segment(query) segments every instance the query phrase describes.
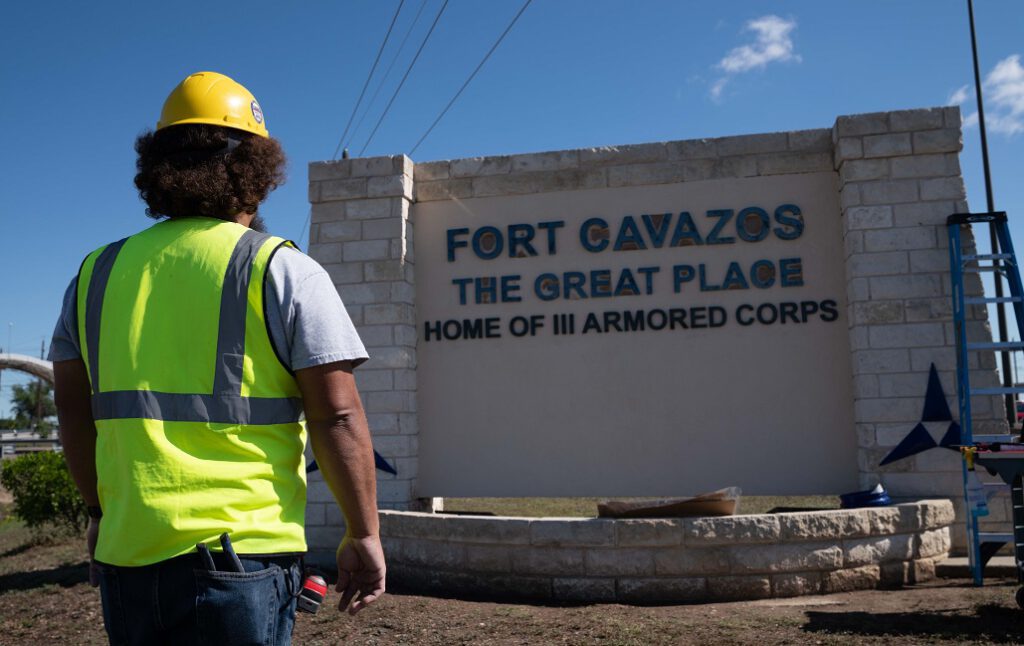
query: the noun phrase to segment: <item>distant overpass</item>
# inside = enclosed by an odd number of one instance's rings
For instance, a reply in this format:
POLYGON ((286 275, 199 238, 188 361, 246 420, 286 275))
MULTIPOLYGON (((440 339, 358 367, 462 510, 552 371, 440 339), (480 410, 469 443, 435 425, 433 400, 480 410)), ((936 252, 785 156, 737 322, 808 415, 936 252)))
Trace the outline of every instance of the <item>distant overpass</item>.
POLYGON ((36 358, 26 355, 6 353, 6 354, 0 353, 0 370, 5 370, 9 369, 27 373, 39 378, 53 385, 54 379, 52 362, 45 360, 36 358))

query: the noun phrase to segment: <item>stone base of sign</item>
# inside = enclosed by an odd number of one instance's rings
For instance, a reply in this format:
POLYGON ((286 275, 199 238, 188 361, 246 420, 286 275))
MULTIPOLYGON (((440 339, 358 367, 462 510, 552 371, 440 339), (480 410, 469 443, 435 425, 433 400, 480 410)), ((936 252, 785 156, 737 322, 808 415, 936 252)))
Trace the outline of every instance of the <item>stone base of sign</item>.
MULTIPOLYGON (((645 603, 722 601, 809 595, 919 583, 935 577, 935 564, 947 557, 950 549, 949 527, 955 517, 949 500, 928 500, 882 508, 681 519, 513 518, 384 511, 379 512, 390 586, 404 590, 483 597, 564 601, 645 603)), ((312 556, 329 567, 333 562, 333 551, 312 556)))

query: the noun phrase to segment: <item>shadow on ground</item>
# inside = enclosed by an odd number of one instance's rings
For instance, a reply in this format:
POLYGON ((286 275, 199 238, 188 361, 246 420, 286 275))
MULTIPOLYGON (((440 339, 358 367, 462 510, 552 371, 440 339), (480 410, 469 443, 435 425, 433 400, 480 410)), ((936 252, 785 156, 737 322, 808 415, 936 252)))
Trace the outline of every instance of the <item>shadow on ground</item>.
POLYGON ((69 588, 89 580, 89 570, 88 563, 84 561, 76 564, 65 565, 49 569, 13 573, 0 576, 0 591, 29 590, 49 585, 58 585, 62 587, 69 588))
POLYGON ((969 634, 974 639, 984 639, 992 643, 1021 643, 1024 639, 1024 611, 1012 608, 990 604, 976 607, 972 615, 963 614, 963 608, 925 612, 870 613, 866 612, 806 612, 808 622, 801 628, 806 632, 843 633, 855 635, 900 637, 935 638, 958 640, 969 634))

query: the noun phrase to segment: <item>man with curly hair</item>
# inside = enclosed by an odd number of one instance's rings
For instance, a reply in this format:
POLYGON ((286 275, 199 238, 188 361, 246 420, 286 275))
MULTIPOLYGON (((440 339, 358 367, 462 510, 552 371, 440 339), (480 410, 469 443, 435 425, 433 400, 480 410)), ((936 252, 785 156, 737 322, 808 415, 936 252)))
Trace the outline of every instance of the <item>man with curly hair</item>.
POLYGON ((69 287, 51 347, 62 438, 69 468, 90 510, 90 581, 101 588, 105 626, 111 643, 289 643, 301 584, 306 483, 303 452, 307 433, 324 478, 343 510, 347 530, 337 551, 339 607, 355 614, 384 593, 385 567, 377 520, 374 461, 369 431, 351 370, 368 357, 328 274, 289 242, 267 234, 257 208, 284 179, 285 153, 268 132, 261 107, 249 91, 221 73, 201 72, 188 77, 168 96, 156 129, 137 138, 137 189, 156 225, 90 253, 69 287))

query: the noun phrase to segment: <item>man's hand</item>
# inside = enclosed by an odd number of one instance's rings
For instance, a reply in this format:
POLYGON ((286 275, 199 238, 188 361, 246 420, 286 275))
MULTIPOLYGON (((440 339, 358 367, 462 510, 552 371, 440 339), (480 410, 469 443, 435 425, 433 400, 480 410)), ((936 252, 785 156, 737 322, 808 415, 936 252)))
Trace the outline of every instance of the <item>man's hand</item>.
POLYGON ((385 591, 386 566, 379 536, 356 538, 346 535, 339 546, 337 553, 338 579, 336 591, 343 593, 339 605, 339 611, 344 611, 347 607, 349 614, 353 615, 377 600, 385 591))
POLYGON ((99 574, 99 569, 94 560, 94 555, 99 532, 100 519, 90 518, 86 536, 90 561, 89 566, 89 582, 92 587, 98 587, 100 583, 99 574))

